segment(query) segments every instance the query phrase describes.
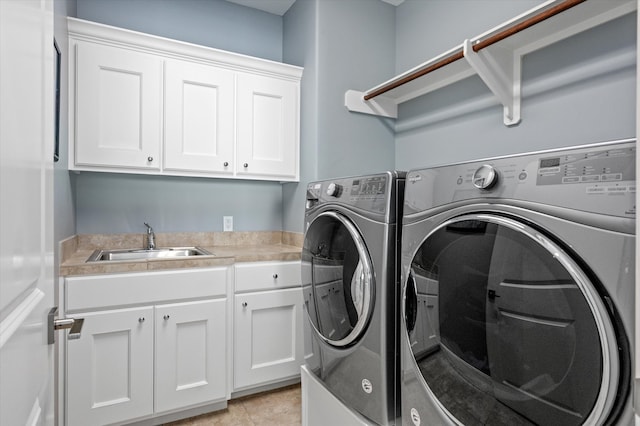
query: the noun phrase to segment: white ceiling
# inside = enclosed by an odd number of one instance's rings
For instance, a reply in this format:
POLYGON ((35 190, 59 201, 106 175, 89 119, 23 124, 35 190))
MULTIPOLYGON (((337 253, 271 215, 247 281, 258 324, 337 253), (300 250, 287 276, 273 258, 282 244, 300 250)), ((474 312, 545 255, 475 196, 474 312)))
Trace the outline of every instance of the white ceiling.
MULTIPOLYGON (((281 16, 284 15, 296 0, 227 0, 227 1, 241 5, 257 9, 281 16)), ((404 0, 380 0, 398 7, 404 0)))
POLYGON ((282 16, 291 7, 295 0, 227 0, 227 1, 249 7, 265 11, 274 14, 282 16))

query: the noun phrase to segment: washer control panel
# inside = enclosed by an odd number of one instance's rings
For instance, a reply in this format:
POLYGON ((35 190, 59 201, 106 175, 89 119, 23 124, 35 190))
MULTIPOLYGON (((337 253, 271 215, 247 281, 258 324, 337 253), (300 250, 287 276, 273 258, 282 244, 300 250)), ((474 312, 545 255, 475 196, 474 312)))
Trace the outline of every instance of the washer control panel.
POLYGON ((388 172, 383 174, 348 178, 342 178, 318 182, 313 182, 307 185, 306 206, 307 209, 311 208, 323 203, 337 203, 355 207, 376 213, 385 213, 387 209, 388 201, 391 195, 393 178, 391 172, 388 172))
POLYGON ((497 158, 413 171, 407 175, 407 186, 404 212, 421 211, 456 201, 486 198, 505 198, 540 203, 572 209, 623 217, 635 217, 636 170, 635 166, 636 148, 635 140, 627 140, 497 158))

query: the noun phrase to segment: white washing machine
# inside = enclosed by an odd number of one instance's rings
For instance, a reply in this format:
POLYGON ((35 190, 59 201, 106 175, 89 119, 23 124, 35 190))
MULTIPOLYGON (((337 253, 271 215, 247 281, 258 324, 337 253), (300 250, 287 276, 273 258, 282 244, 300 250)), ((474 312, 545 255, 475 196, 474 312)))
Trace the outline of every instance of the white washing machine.
POLYGON ((635 266, 635 140, 625 140, 573 148, 525 154, 412 171, 407 174, 402 232, 402 277, 401 378, 402 419, 404 425, 633 425, 632 384, 635 266))
MULTIPOLYGON (((305 365, 307 370, 338 400, 365 420, 374 424, 387 425, 396 423, 399 401, 396 395, 398 387, 399 359, 397 352, 397 339, 399 324, 399 221, 404 187, 404 173, 386 172, 382 174, 336 179, 308 184, 305 218, 306 229, 302 254, 302 285, 306 318, 304 331, 306 347, 305 365)), ((314 412, 322 411, 323 407, 315 407, 314 412)))

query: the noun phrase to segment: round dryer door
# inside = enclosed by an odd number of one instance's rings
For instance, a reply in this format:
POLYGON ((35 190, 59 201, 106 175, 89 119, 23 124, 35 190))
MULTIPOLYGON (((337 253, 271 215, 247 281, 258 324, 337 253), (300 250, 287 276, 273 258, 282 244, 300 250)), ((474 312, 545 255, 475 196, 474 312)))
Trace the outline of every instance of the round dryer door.
POLYGON ((346 347, 356 342, 363 332, 368 322, 373 308, 374 282, 370 258, 362 238, 355 226, 346 217, 334 212, 325 212, 316 217, 306 231, 302 255, 303 269, 303 288, 306 310, 314 329, 325 342, 337 347, 346 347))
POLYGON ((414 254, 404 295, 404 321, 416 369, 443 409, 444 414, 465 424, 524 425, 560 425, 603 424, 614 403, 620 370, 615 331, 601 296, 578 264, 556 243, 539 231, 515 219, 488 213, 463 216, 446 222, 432 231, 414 254))

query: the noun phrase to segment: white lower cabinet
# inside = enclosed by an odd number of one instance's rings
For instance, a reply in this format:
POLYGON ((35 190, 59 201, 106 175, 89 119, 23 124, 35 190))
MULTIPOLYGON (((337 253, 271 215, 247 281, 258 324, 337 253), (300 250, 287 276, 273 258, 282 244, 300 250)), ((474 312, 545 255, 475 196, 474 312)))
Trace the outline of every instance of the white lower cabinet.
POLYGON ((177 271, 122 274, 66 278, 65 286, 68 317, 85 318, 80 338, 74 340, 68 339, 66 345, 66 425, 71 426, 121 424, 207 404, 226 401, 228 392, 227 331, 227 291, 230 287, 231 267, 177 271), (172 300, 195 297, 200 299, 168 303, 172 300), (135 307, 120 309, 114 307, 133 304, 142 304, 135 307))
POLYGON ((66 339, 63 376, 65 380, 65 425, 72 426, 125 424, 139 421, 156 423, 164 416, 226 402, 232 391, 249 392, 299 377, 303 361, 302 309, 303 303, 300 282, 300 261, 239 263, 234 266, 66 277, 63 294, 65 318, 85 318, 79 339, 66 339))
POLYGON ((236 294, 234 298, 234 390, 238 391, 257 386, 269 384, 299 376, 303 361, 302 308, 302 291, 300 287, 300 262, 262 262, 236 265, 236 294), (239 289, 262 290, 238 293, 239 289))
POLYGON ((67 425, 91 425, 108 424, 153 414, 153 342, 154 338, 153 307, 148 306, 129 309, 122 309, 77 315, 85 319, 80 340, 69 340, 67 350, 67 425))
POLYGON ((252 293, 235 296, 235 365, 234 384, 237 389, 273 382, 299 375, 302 362, 302 296, 300 287, 291 289, 252 293))
POLYGON ((227 372, 226 353, 226 299, 211 300, 163 305, 155 308, 156 331, 155 354, 156 369, 155 380, 155 412, 162 412, 201 403, 226 398, 226 376, 227 372))

